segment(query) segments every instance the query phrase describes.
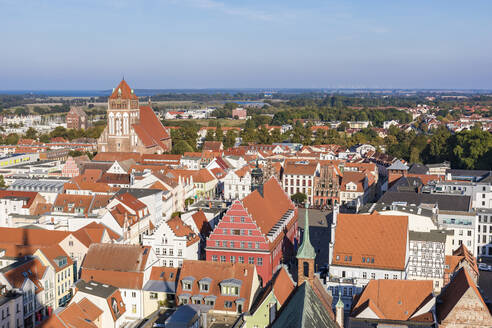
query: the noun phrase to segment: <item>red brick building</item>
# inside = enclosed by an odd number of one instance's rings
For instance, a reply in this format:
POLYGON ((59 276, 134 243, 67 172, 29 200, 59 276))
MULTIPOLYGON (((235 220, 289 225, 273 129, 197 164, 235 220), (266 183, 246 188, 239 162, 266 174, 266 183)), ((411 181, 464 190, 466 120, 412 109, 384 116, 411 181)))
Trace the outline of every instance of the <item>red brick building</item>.
POLYGON ((98 152, 136 152, 142 154, 161 154, 171 150, 172 144, 170 133, 161 123, 150 106, 140 106, 138 98, 125 80, 122 80, 118 86, 109 97, 108 102, 108 124, 98 140, 97 144, 98 152))
POLYGON ((68 130, 69 129, 87 129, 89 126, 88 117, 84 110, 80 107, 71 107, 69 112, 66 117, 66 122, 68 130))
POLYGON ((249 263, 255 264, 264 285, 269 281, 280 263, 291 263, 294 259, 298 239, 297 232, 297 209, 288 196, 282 189, 276 178, 272 177, 260 189, 251 193, 241 201, 235 200, 207 240, 206 253, 206 259, 211 261, 249 263))

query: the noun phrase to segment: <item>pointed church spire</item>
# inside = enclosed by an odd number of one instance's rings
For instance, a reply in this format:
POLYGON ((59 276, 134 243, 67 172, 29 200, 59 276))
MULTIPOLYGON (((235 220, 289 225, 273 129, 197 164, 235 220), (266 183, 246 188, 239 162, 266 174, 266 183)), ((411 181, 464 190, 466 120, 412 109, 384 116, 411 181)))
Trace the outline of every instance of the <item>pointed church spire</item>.
POLYGON ((309 204, 307 201, 306 205, 305 216, 305 223, 304 227, 303 240, 301 245, 298 250, 296 258, 300 259, 315 259, 316 255, 314 248, 311 243, 310 240, 309 231, 309 227, 308 210, 309 204))

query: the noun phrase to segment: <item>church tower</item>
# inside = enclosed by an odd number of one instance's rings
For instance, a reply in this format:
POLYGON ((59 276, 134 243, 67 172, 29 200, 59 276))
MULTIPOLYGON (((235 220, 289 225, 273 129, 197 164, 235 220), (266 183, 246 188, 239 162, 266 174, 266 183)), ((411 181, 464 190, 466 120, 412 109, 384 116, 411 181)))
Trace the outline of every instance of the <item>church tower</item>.
POLYGON ((310 204, 306 203, 305 218, 305 223, 304 227, 303 240, 301 245, 298 250, 296 258, 298 262, 298 287, 306 280, 310 280, 314 278, 314 263, 316 255, 315 250, 310 241, 309 229, 308 208, 310 204))
POLYGON ((256 162, 256 166, 251 172, 251 179, 252 177, 251 186, 251 191, 259 190, 258 191, 259 193, 263 195, 263 171, 260 169, 258 163, 258 159, 256 162))
POLYGON ((170 151, 172 147, 172 141, 168 130, 163 126, 150 105, 146 105, 140 106, 138 98, 124 79, 114 88, 108 99, 107 120, 107 126, 99 138, 97 148, 99 152, 137 152, 143 154, 159 154, 165 152, 170 151))
POLYGON ((108 137, 117 139, 116 148, 111 151, 130 151, 128 143, 132 144, 131 135, 131 125, 139 123, 139 102, 137 97, 124 79, 123 79, 113 91, 108 100, 108 137))

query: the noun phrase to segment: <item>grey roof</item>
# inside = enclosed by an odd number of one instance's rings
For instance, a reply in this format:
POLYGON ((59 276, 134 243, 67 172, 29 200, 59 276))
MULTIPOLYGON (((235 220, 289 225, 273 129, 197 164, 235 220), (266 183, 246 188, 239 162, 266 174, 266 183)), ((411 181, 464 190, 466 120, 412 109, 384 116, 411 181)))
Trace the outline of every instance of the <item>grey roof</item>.
POLYGON ((414 205, 399 205, 395 204, 377 203, 368 203, 360 209, 359 213, 371 213, 374 211, 380 212, 389 211, 398 211, 427 217, 431 218, 435 215, 431 209, 421 207, 414 205))
POLYGON ((401 161, 402 160, 398 160, 393 163, 386 169, 391 170, 405 170, 405 171, 409 169, 410 168, 401 161))
POLYGON ((421 164, 415 163, 414 164, 413 163, 408 171, 408 173, 415 174, 427 174, 427 173, 429 170, 426 166, 421 164))
POLYGON ((98 282, 92 281, 86 282, 83 280, 79 279, 75 284, 77 288, 79 291, 106 299, 114 293, 118 289, 115 287, 107 284, 103 284, 98 282))
POLYGON ((242 281, 237 279, 231 278, 230 279, 226 279, 220 282, 221 286, 222 284, 227 285, 236 285, 240 286, 242 285, 242 281))
POLYGON ((143 290, 147 291, 158 292, 171 293, 175 293, 176 291, 176 286, 175 282, 171 282, 158 280, 148 280, 146 284, 144 285, 143 290))
POLYGON ((337 328, 338 326, 331 317, 329 313, 313 290, 308 282, 305 282, 296 289, 295 293, 288 302, 287 304, 284 304, 283 308, 276 319, 271 326, 273 328, 316 328, 320 327, 337 328))
POLYGON ((25 179, 16 179, 9 187, 8 189, 11 190, 32 191, 37 192, 48 192, 46 191, 58 192, 63 189, 64 184, 69 180, 58 180, 60 181, 52 180, 47 180, 25 179))
POLYGON ((426 164, 426 167, 431 168, 440 168, 445 167, 449 168, 450 167, 450 163, 448 162, 445 162, 441 163, 436 163, 430 164, 426 164))
POLYGON ((134 188, 133 188, 121 188, 115 195, 115 196, 122 195, 122 194, 129 193, 138 199, 139 198, 145 197, 162 192, 161 190, 157 189, 134 188))
POLYGON ((468 212, 470 208, 470 196, 462 196, 439 194, 433 194, 409 192, 403 192, 387 191, 380 199, 378 203, 392 204, 396 201, 399 205, 406 204, 413 204, 417 205, 426 204, 437 204, 440 210, 447 210, 468 212))
POLYGON ((193 323, 197 320, 200 313, 204 312, 206 313, 211 308, 204 305, 192 304, 188 304, 178 307, 177 309, 165 322, 165 326, 171 328, 175 328, 190 327, 192 323, 193 323))
POLYGON ((426 232, 421 232, 409 231, 409 238, 410 240, 419 241, 428 241, 444 243, 446 242, 446 237, 447 233, 443 230, 432 230, 434 231, 426 232))
POLYGON ((417 191, 419 187, 421 187, 423 184, 420 178, 416 177, 408 177, 404 176, 395 181, 389 190, 390 191, 417 191))

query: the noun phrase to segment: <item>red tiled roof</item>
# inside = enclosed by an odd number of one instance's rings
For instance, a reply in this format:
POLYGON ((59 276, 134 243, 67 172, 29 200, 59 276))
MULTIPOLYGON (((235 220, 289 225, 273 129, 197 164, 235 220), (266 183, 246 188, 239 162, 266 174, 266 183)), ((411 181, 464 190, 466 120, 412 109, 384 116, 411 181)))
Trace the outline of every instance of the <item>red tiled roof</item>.
POLYGON ((138 98, 132 91, 132 90, 125 80, 123 79, 119 84, 114 90, 112 94, 110 95, 109 99, 116 99, 120 98, 120 94, 119 90, 121 90, 121 98, 124 99, 128 99, 137 100, 138 98))
MULTIPOLYGON (((382 319, 400 321, 415 321, 414 316, 420 308, 433 299, 433 280, 371 280, 361 293, 356 299, 356 303, 352 310, 352 316, 356 316, 368 307, 382 319)), ((433 317, 432 312, 427 312, 425 316, 419 315, 416 321, 433 322, 433 317)))
POLYGON ((339 214, 335 234, 335 242, 332 263, 334 265, 391 269, 394 270, 404 270, 405 266, 408 231, 408 216, 394 216, 371 214, 373 215, 345 214, 339 214))
POLYGON ((234 302, 240 298, 244 299, 243 312, 249 311, 251 304, 251 299, 257 290, 252 290, 253 286, 253 280, 256 273, 255 266, 251 264, 243 264, 239 263, 203 261, 193 260, 184 260, 180 273, 179 282, 177 286, 176 295, 178 297, 183 294, 197 295, 199 294, 204 296, 211 295, 216 296, 214 310, 219 311, 226 311, 225 302, 228 301, 234 302), (220 287, 220 283, 228 279, 235 279, 241 281, 240 296, 226 296, 221 293, 220 287), (203 278, 207 278, 211 279, 210 286, 208 292, 200 291, 198 282, 203 278), (187 277, 193 277, 192 291, 184 291, 181 281, 187 277))
POLYGON ((315 173, 317 168, 318 163, 314 161, 308 162, 306 164, 302 164, 297 161, 286 161, 284 169, 284 175, 303 175, 314 176, 315 173))
POLYGON ((60 271, 73 264, 72 260, 68 255, 59 245, 55 244, 50 246, 40 248, 39 250, 47 259, 56 272, 60 271), (58 257, 65 257, 67 260, 67 264, 61 267, 57 265, 56 261, 54 260, 58 257))
POLYGON ((203 150, 207 150, 216 151, 216 152, 221 151, 223 147, 222 142, 218 141, 205 141, 202 148, 203 150))
MULTIPOLYGON (((149 255, 151 250, 150 246, 145 246, 121 244, 104 244, 99 243, 95 244, 91 244, 82 265, 83 269, 103 270, 110 271, 133 272, 143 272, 149 255), (123 261, 120 259, 126 259, 123 261)), ((91 278, 85 281, 93 280, 91 278)))
POLYGON ((203 237, 207 237, 210 233, 212 229, 206 217, 204 212, 200 208, 200 210, 192 215, 192 218, 196 225, 198 230, 202 236, 203 237))
POLYGON ((263 196, 256 190, 245 197, 242 201, 245 207, 252 216, 262 233, 266 235, 289 209, 294 210, 295 206, 274 177, 271 177, 263 186, 263 196))
POLYGON ((200 237, 196 234, 193 231, 190 226, 185 224, 181 219, 179 216, 174 216, 173 218, 169 219, 166 223, 177 237, 187 237, 187 246, 189 246, 199 241, 200 237))
POLYGON ((464 297, 466 292, 471 289, 473 292, 470 296, 474 295, 475 299, 474 301, 468 297, 466 301, 473 309, 476 313, 477 318, 482 317, 478 312, 482 312, 484 319, 488 319, 489 327, 492 323, 492 317, 477 287, 465 269, 461 268, 454 276, 450 283, 446 286, 439 296, 440 302, 437 303, 437 318, 439 324, 446 319, 453 310, 460 300, 464 297))
POLYGON ((0 190, 0 199, 9 198, 24 198, 28 201, 23 205, 23 208, 30 208, 34 200, 38 194, 38 192, 15 191, 8 190, 0 190))
POLYGON ((178 273, 179 269, 177 268, 171 267, 157 266, 153 266, 151 272, 149 279, 149 280, 164 281, 175 281, 178 277, 178 273))
POLYGON ((168 150, 166 146, 162 141, 170 138, 169 134, 157 117, 151 107, 147 106, 140 106, 140 120, 138 124, 134 124, 133 127, 140 139, 146 147, 150 147, 156 145, 160 147, 164 150, 168 150))
POLYGON ((147 206, 142 202, 131 194, 127 192, 116 197, 122 203, 130 208, 136 212, 140 210, 145 209, 147 206))
POLYGON ((137 162, 140 162, 141 155, 139 153, 133 152, 101 152, 96 154, 96 155, 93 159, 93 161, 106 162, 123 161, 127 159, 133 159, 137 162))

